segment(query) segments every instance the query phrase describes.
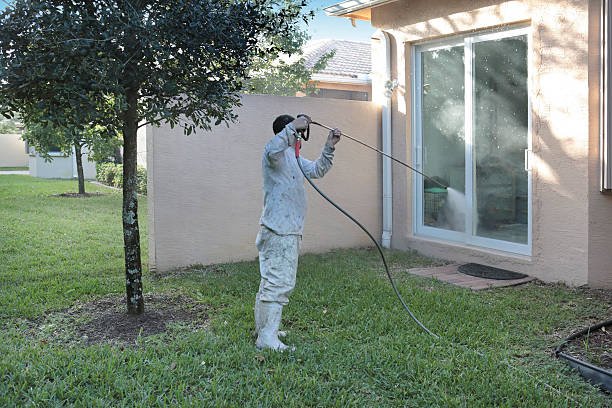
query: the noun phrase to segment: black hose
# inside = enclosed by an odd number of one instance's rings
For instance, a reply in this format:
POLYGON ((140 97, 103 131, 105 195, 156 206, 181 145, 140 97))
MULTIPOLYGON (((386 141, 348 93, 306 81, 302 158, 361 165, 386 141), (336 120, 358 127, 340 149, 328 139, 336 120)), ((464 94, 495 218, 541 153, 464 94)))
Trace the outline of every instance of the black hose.
MULTIPOLYGON (((422 176, 429 181, 435 184, 444 189, 446 189, 450 186, 443 184, 439 181, 429 176, 418 170, 414 167, 396 158, 391 155, 384 152, 379 149, 349 135, 341 131, 341 135, 355 142, 376 152, 404 166, 418 174, 422 176)), ((329 130, 333 130, 332 128, 324 124, 319 123, 315 121, 310 121, 310 124, 313 124, 329 130)))
POLYGON ((346 211, 337 204, 318 188, 306 174, 302 166, 299 156, 296 156, 297 163, 303 175, 310 185, 327 201, 338 210, 352 221, 360 228, 364 231, 366 235, 370 238, 375 245, 381 257, 387 276, 396 295, 404 308, 413 320, 426 332, 437 339, 440 337, 428 329, 425 325, 420 322, 407 305, 400 293, 390 272, 382 249, 376 240, 368 230, 358 221, 346 211))

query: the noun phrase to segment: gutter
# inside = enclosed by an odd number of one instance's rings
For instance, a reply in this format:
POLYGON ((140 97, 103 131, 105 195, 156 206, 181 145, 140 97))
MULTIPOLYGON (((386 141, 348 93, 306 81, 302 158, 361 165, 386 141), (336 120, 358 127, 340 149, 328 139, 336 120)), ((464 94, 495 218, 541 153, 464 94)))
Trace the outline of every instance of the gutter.
POLYGON ((326 82, 343 84, 364 85, 370 85, 372 81, 369 75, 360 75, 357 77, 352 77, 336 75, 324 74, 313 74, 311 78, 314 81, 326 82))
MULTIPOLYGON (((384 66, 382 82, 384 86, 385 93, 382 105, 381 117, 382 151, 387 155, 392 156, 392 134, 391 121, 392 93, 386 84, 391 83, 391 62, 390 35, 386 32, 380 30, 374 35, 380 38, 385 51, 384 66)), ((388 156, 383 156, 382 163, 383 204, 382 211, 382 235, 381 242, 383 247, 390 249, 393 226, 392 212, 393 206, 392 162, 388 156)))
POLYGON ((390 3, 397 1, 398 0, 348 0, 327 7, 323 9, 328 16, 333 16, 342 17, 347 14, 365 9, 368 9, 385 4, 390 3))

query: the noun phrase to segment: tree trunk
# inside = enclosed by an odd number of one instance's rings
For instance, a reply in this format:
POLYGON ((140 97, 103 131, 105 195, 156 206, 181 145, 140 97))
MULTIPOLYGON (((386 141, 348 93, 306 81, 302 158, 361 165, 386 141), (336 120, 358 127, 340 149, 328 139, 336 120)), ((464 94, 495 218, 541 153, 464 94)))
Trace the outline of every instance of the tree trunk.
POLYGON ((118 146, 114 150, 114 163, 117 164, 122 164, 123 162, 123 160, 121 150, 118 146))
POLYGON ((75 142, 74 146, 75 148, 75 152, 77 168, 78 182, 78 193, 83 196, 85 193, 84 175, 82 161, 82 147, 79 142, 75 142))
POLYGON ((128 314, 142 314, 144 310, 144 302, 142 290, 142 271, 140 251, 140 242, 137 211, 138 207, 136 166, 137 162, 137 131, 138 127, 137 104, 137 89, 127 89, 127 109, 124 114, 123 131, 124 148, 123 157, 123 205, 122 214, 125 258, 127 305, 128 314))

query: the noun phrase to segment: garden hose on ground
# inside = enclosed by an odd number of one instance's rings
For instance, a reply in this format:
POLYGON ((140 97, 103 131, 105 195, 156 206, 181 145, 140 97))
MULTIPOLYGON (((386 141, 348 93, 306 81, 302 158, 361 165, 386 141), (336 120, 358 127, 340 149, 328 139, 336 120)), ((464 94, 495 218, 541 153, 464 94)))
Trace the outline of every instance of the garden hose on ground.
MULTIPOLYGON (((417 323, 420 328, 430 335, 439 340, 443 340, 424 325, 418 319, 411 310, 401 295, 390 272, 387 262, 381 247, 369 231, 358 221, 345 210, 337 204, 318 188, 306 174, 301 164, 300 159, 301 139, 299 136, 296 138, 295 153, 296 160, 303 175, 310 185, 327 201, 338 210, 362 229, 375 245, 381 257, 385 270, 386 274, 397 297, 411 318, 417 323)), ((579 402, 557 388, 523 370, 522 370, 506 361, 501 364, 509 368, 525 375, 534 381, 543 385, 548 389, 564 397, 578 406, 579 402)), ((433 179, 409 165, 385 153, 378 149, 363 142, 342 132, 341 135, 375 151, 403 165, 433 182, 444 188, 449 188, 435 179, 433 179)), ((450 341, 451 346, 460 347, 465 350, 475 354, 482 358, 487 358, 485 353, 471 348, 463 344, 450 341)), ((314 124, 329 130, 334 130, 330 127, 310 120, 310 124, 314 124)))
MULTIPOLYGON (((389 270, 387 262, 381 247, 369 231, 358 221, 345 210, 337 204, 318 188, 306 174, 302 166, 300 159, 300 155, 301 141, 299 137, 296 140, 295 152, 296 154, 296 160, 303 175, 310 185, 328 202, 362 229, 375 245, 380 255, 388 278, 395 293, 403 307, 412 319, 426 332, 437 339, 440 337, 430 330, 422 323, 418 319, 411 310, 401 295, 389 270)), ((346 136, 344 133, 342 135, 346 136)))

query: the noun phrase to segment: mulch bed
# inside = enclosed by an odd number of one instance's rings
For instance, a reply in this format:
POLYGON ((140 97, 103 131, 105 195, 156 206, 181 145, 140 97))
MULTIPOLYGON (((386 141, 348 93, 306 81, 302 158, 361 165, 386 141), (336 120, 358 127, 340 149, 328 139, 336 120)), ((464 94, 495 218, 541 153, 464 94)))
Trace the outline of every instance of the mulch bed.
POLYGON ((65 192, 67 193, 54 194, 50 196, 54 197, 73 198, 86 198, 91 197, 102 196, 105 194, 98 192, 81 194, 72 192, 65 192))
POLYGON ((208 306, 197 302, 189 297, 173 294, 161 294, 151 293, 145 295, 145 313, 138 315, 128 315, 126 311, 125 294, 109 296, 85 303, 78 303, 69 309, 51 314, 31 324, 31 333, 43 343, 51 343, 70 344, 79 343, 89 345, 103 343, 121 345, 137 345, 140 340, 149 336, 169 332, 172 327, 178 326, 194 331, 203 329, 208 326, 208 306))
POLYGON ((574 339, 567 344, 564 351, 569 354, 579 359, 608 370, 612 370, 612 324, 583 336, 574 339))

